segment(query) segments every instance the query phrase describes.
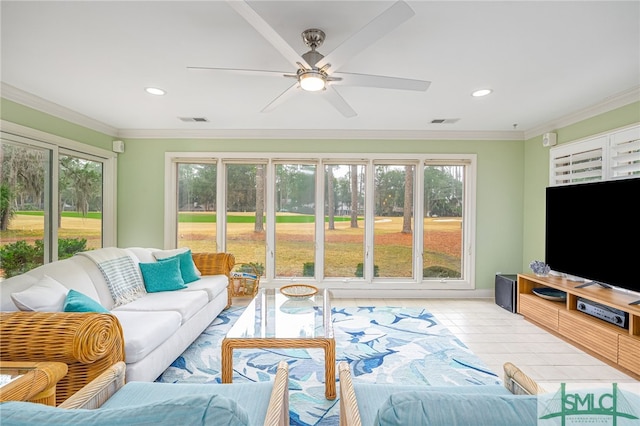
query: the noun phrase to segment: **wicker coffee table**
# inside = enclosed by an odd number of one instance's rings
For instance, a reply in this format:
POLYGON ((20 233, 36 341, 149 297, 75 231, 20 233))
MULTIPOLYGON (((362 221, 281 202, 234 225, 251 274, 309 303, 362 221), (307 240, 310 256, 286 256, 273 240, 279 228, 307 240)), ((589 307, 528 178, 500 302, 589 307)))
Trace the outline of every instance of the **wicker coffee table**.
POLYGON ((221 361, 222 365, 222 383, 231 383, 233 375, 233 350, 248 348, 258 349, 271 348, 320 348, 324 350, 325 360, 325 395, 327 399, 336 399, 335 342, 331 320, 331 310, 329 293, 326 289, 307 299, 289 298, 281 294, 278 289, 261 289, 228 332, 222 343, 221 361))

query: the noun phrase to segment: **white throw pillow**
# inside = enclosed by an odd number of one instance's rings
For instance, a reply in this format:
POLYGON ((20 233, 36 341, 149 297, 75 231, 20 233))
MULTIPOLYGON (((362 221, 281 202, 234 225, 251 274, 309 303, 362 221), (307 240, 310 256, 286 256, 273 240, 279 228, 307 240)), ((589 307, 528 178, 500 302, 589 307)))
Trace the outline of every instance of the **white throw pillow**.
MULTIPOLYGON (((172 257, 185 252, 190 249, 186 247, 176 249, 168 250, 158 250, 153 252, 153 256, 154 256, 156 260, 172 257)), ((202 274, 194 264, 193 266, 197 275, 202 277, 202 274)))
POLYGON ((51 277, 45 275, 37 282, 27 289, 16 293, 11 293, 11 298, 14 303, 20 310, 25 311, 52 312, 62 312, 68 289, 51 277))

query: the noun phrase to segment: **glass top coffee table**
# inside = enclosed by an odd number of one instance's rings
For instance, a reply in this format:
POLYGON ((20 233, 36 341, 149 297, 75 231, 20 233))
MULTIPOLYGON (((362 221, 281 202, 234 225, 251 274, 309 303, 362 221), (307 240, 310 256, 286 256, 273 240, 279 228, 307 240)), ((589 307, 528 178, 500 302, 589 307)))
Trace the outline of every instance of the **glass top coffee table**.
POLYGON ((221 364, 222 383, 231 383, 233 375, 233 350, 244 348, 320 348, 324 350, 325 360, 325 395, 327 399, 336 399, 335 350, 335 342, 331 320, 331 310, 329 293, 326 289, 318 291, 316 295, 306 299, 289 298, 281 294, 279 289, 262 288, 250 303, 227 334, 222 343, 221 364))

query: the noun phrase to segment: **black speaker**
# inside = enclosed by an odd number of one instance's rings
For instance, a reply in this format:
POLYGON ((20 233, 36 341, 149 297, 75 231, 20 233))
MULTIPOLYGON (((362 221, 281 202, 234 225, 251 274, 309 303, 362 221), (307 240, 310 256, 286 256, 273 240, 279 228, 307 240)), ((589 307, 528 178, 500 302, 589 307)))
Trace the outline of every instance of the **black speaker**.
POLYGON ((513 313, 517 312, 517 299, 516 295, 517 289, 517 275, 513 274, 496 274, 495 279, 495 303, 505 309, 513 313))

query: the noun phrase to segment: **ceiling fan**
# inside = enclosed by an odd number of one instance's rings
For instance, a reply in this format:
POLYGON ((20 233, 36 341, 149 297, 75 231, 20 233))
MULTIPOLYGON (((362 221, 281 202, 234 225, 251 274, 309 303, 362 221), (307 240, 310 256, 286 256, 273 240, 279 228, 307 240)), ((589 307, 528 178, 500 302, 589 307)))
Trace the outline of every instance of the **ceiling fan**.
POLYGON ((353 117, 357 115, 355 111, 334 88, 335 85, 356 86, 395 89, 421 91, 427 90, 430 85, 429 81, 365 74, 336 72, 342 65, 369 45, 382 37, 414 15, 414 11, 402 0, 398 1, 375 18, 326 56, 317 51, 325 39, 325 34, 322 30, 315 28, 308 29, 302 32, 303 41, 311 49, 300 56, 246 1, 228 0, 228 4, 247 21, 289 61, 296 69, 295 73, 278 71, 206 67, 187 67, 193 70, 205 70, 224 71, 245 74, 277 75, 297 81, 263 108, 262 112, 272 111, 299 90, 322 92, 324 98, 345 117, 353 117))

